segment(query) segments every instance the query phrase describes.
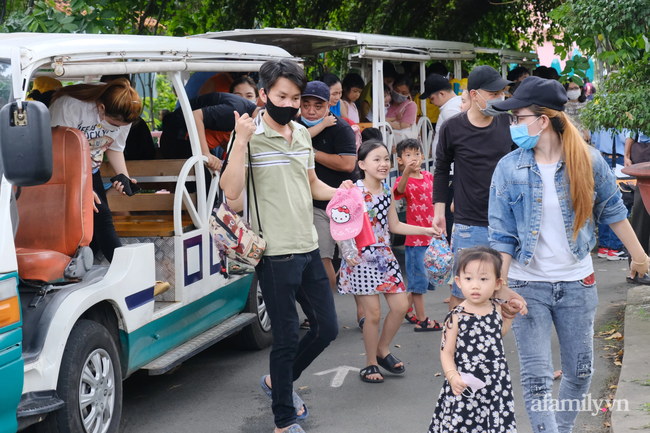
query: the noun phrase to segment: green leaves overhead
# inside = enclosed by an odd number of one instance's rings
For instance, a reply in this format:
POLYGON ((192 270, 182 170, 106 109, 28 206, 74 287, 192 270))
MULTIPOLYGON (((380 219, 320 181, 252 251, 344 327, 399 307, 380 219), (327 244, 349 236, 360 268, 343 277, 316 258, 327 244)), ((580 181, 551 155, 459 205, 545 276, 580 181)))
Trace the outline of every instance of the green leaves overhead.
POLYGON ((640 130, 646 133, 650 133, 650 77, 650 65, 646 62, 635 62, 621 68, 619 72, 611 76, 604 84, 602 89, 594 98, 593 102, 587 105, 581 112, 581 121, 593 131, 601 127, 607 129, 611 128, 619 130, 628 129, 634 131, 640 130))
POLYGON ((613 65, 638 59, 644 55, 645 45, 644 34, 648 34, 650 27, 650 0, 567 0, 563 4, 550 13, 549 17, 564 28, 564 35, 556 40, 556 53, 564 57, 571 51, 573 43, 576 41, 586 55, 597 55, 599 59, 613 65))
POLYGON ((1 31, 79 31, 121 33, 161 33, 178 36, 203 32, 262 27, 305 27, 417 37, 432 39, 469 42, 477 45, 499 48, 528 49, 544 39, 545 32, 553 34, 555 30, 543 28, 548 21, 547 15, 561 0, 533 0, 501 3, 484 0, 411 0, 407 2, 394 0, 97 0, 70 0, 65 12, 56 11, 53 0, 39 1, 33 10, 27 10, 28 0, 0 0, 0 5, 6 1, 11 2, 7 20, 0 24, 1 31), (59 14, 75 17, 72 22, 61 23, 56 19, 59 14))
MULTIPOLYGON (((621 131, 625 129, 640 130, 650 134, 650 77, 649 56, 646 49, 647 41, 644 36, 650 34, 650 0, 568 0, 549 14, 552 20, 565 28, 564 34, 556 39, 556 53, 564 57, 573 50, 573 42, 577 43, 584 55, 594 56, 608 73, 593 101, 581 111, 581 121, 592 130, 602 127, 607 129, 611 128, 621 131)), ((581 65, 574 63, 575 58, 567 63, 567 68, 571 67, 577 75, 583 78, 580 74, 581 65)), ((579 85, 578 79, 575 74, 571 79, 579 85)))

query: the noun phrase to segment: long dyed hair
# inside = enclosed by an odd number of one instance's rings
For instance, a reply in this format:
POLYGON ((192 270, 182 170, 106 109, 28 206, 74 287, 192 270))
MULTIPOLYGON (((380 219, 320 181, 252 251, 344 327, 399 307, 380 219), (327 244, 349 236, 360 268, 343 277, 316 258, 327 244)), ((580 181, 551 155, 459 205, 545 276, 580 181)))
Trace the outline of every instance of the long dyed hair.
POLYGON ((103 104, 105 108, 105 115, 121 122, 132 123, 140 118, 142 110, 142 104, 141 99, 137 92, 131 85, 128 79, 124 78, 119 78, 103 85, 80 84, 64 87, 57 90, 52 98, 52 103, 62 96, 69 96, 76 99, 87 102, 94 102, 96 105, 103 104))
POLYGON ((552 129, 559 134, 562 140, 562 155, 566 168, 566 174, 568 178, 573 208, 575 215, 573 230, 574 230, 573 239, 577 238, 578 231, 593 214, 593 203, 594 183, 592 162, 588 146, 577 129, 571 122, 564 112, 553 110, 549 108, 533 105, 528 108, 537 116, 546 115, 550 120, 552 129))

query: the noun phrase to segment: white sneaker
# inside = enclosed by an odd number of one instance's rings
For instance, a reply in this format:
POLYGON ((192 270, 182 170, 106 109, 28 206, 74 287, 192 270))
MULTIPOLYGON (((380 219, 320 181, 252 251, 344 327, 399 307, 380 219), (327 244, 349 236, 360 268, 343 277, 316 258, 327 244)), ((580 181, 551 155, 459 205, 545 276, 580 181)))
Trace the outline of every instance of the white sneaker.
POLYGON ((608 252, 607 259, 611 261, 616 261, 625 260, 629 259, 627 253, 623 250, 616 250, 610 249, 608 252))

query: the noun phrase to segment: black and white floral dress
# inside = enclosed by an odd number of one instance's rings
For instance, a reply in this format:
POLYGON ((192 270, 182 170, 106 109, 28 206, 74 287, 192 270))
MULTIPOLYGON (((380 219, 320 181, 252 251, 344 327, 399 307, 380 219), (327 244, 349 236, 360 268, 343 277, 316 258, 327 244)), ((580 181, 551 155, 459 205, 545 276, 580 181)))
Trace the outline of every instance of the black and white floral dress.
POLYGON ((463 306, 458 306, 446 316, 442 345, 443 349, 446 342, 446 326, 454 320, 458 320, 458 333, 454 360, 458 372, 469 373, 486 383, 486 387, 479 389, 472 398, 463 395, 455 396, 448 381, 444 381, 429 429, 429 433, 516 433, 516 427, 511 380, 505 356, 502 338, 502 317, 493 305, 492 312, 484 316, 480 316, 465 312, 463 306))
POLYGON ((367 190, 362 180, 358 180, 355 185, 361 190, 375 237, 376 242, 372 245, 362 248, 359 265, 352 267, 347 265, 346 260, 342 261, 338 290, 340 294, 369 295, 375 295, 381 293, 400 293, 406 291, 400 270, 399 264, 390 247, 390 235, 388 225, 388 214, 392 199, 389 187, 384 182, 381 194, 373 194, 367 190))

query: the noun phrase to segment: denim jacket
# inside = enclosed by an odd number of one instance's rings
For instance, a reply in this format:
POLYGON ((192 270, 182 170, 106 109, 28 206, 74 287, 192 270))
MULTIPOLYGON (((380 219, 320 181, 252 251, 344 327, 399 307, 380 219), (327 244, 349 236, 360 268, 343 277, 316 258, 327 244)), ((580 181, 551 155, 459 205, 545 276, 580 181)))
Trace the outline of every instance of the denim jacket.
MULTIPOLYGON (((532 150, 517 149, 500 160, 492 177, 489 200, 489 236, 491 246, 501 252, 509 254, 526 268, 533 257, 538 239, 542 214, 543 186, 541 175, 532 150)), ((581 260, 587 256, 596 244, 594 223, 611 224, 627 218, 627 212, 613 172, 604 159, 596 149, 590 147, 594 181, 594 197, 593 216, 579 229, 577 239, 573 239, 573 229, 575 214, 573 210, 568 178, 565 178, 565 165, 562 158, 558 163, 555 175, 555 184, 562 213, 563 223, 570 249, 576 260, 581 260)))

